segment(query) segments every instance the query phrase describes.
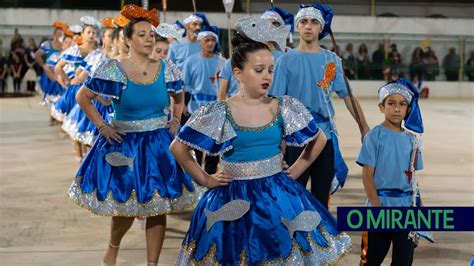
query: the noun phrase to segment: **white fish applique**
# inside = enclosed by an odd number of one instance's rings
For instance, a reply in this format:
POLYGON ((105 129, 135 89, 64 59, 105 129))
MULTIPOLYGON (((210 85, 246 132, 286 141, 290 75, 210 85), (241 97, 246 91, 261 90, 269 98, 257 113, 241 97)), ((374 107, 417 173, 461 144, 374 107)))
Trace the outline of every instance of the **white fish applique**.
POLYGON ((133 163, 135 159, 135 156, 131 157, 127 157, 123 154, 119 152, 112 152, 107 154, 106 153, 105 159, 109 164, 116 167, 119 166, 127 166, 129 167, 132 172, 133 170, 133 163))
POLYGON ((240 219, 244 215, 249 211, 250 207, 250 202, 243 200, 234 200, 227 203, 218 210, 213 212, 207 209, 204 211, 207 218, 207 230, 209 231, 212 226, 217 222, 222 221, 232 221, 240 219))
POLYGON ((312 231, 320 224, 321 220, 319 213, 312 211, 303 211, 296 217, 292 220, 290 221, 286 219, 283 217, 281 217, 282 222, 287 228, 289 232, 290 238, 293 238, 294 232, 299 231, 309 232, 312 231))

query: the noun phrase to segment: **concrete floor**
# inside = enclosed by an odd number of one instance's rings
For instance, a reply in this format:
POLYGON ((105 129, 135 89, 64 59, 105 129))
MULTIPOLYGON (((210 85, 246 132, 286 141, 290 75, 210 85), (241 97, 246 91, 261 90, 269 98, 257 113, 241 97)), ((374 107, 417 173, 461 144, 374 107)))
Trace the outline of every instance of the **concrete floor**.
MULTIPOLYGON (((48 127, 48 111, 39 105, 40 97, 0 99, 0 265, 100 265, 101 258, 108 239, 109 218, 95 216, 73 204, 65 195, 78 166, 72 154, 70 141, 59 133, 58 127, 48 127)), ((474 174, 473 141, 474 125, 472 100, 440 100, 430 99, 421 101, 426 130, 423 153, 425 169, 419 173, 425 206, 474 206, 474 191, 473 178, 474 174)), ((345 188, 331 198, 331 210, 335 214, 337 206, 362 205, 365 198, 361 180, 361 169, 354 162, 360 148, 360 137, 355 122, 350 118, 341 101, 336 100, 337 123, 340 130, 342 151, 350 169, 350 175, 345 188)), ((414 265, 467 265, 474 251, 474 233, 436 233, 437 244, 422 243, 416 250, 414 265)), ((167 233, 159 265, 173 265, 177 250, 188 226, 192 209, 178 214, 169 215, 167 233)), ((123 240, 119 257, 119 265, 146 265, 144 232, 136 223, 123 240)), ((375 99, 363 99, 361 102, 370 125, 374 126, 382 121, 382 116, 378 111, 375 99)), ((355 246, 339 265, 358 265, 360 233, 351 233, 355 246)), ((390 265, 388 257, 383 265, 390 265)))

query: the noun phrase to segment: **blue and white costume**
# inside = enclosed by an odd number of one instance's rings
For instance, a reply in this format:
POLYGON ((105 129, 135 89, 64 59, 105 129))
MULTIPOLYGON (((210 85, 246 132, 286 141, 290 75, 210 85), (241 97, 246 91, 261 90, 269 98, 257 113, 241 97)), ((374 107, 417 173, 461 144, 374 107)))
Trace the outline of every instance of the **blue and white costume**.
POLYGON ((238 83, 233 74, 232 68, 231 65, 231 59, 227 59, 225 62, 223 69, 221 73, 220 78, 227 81, 227 97, 231 97, 237 94, 238 92, 238 83))
POLYGON ((160 67, 153 81, 149 83, 138 83, 128 78, 119 61, 115 60, 109 60, 100 65, 84 85, 94 93, 113 98, 112 104, 115 111, 112 125, 117 131, 125 133, 121 143, 110 144, 101 134, 97 139, 81 165, 69 190, 69 196, 77 204, 96 214, 110 216, 146 217, 159 215, 192 206, 200 197, 202 193, 202 188, 196 185, 177 163, 168 149, 173 137, 167 128, 170 101, 168 92, 181 93, 183 85, 179 69, 173 64, 167 61, 160 61, 160 67))
MULTIPOLYGON (((77 92, 82 86, 82 84, 75 84, 73 85, 69 85, 64 94, 60 98, 51 108, 51 114, 56 120, 60 121, 64 121, 67 115, 69 114, 76 104, 76 100, 75 97, 77 92)), ((68 77, 72 79, 74 77, 76 69, 82 64, 84 64, 84 58, 81 54, 80 48, 77 44, 65 50, 60 59, 66 61, 67 63, 64 68, 64 70, 68 77)))
MULTIPOLYGON (((40 78, 40 85, 43 92, 44 93, 42 102, 41 103, 42 105, 50 108, 52 104, 54 104, 64 92, 64 90, 58 82, 50 80, 44 71, 43 72, 40 78)), ((50 54, 46 62, 47 66, 54 72, 54 68, 60 57, 60 52, 55 52, 50 54)))
POLYGON ((316 122, 306 108, 294 98, 286 96, 273 99, 278 102, 278 112, 270 123, 260 127, 246 127, 236 124, 226 103, 221 101, 208 104, 197 110, 178 134, 177 140, 194 149, 200 150, 211 155, 221 155, 221 167, 234 179, 229 185, 208 189, 194 211, 190 226, 178 255, 177 265, 255 265, 259 264, 280 265, 284 264, 301 265, 318 265, 338 262, 339 258, 348 252, 352 244, 351 240, 347 234, 336 230, 336 222, 329 212, 302 186, 286 175, 282 169, 282 155, 280 144, 283 140, 289 145, 302 146, 316 138, 321 131, 316 122))
MULTIPOLYGON (((95 125, 90 121, 80 107, 76 102, 76 104, 63 122, 62 129, 67 133, 68 133, 72 140, 79 142, 86 145, 92 145, 99 133, 95 125)), ((99 48, 86 56, 83 63, 79 68, 88 73, 93 73, 98 66, 105 61, 109 60, 103 52, 99 48)), ((110 122, 110 116, 113 112, 113 109, 111 105, 106 106, 99 102, 98 100, 94 99, 93 104, 103 119, 108 123, 110 122)))

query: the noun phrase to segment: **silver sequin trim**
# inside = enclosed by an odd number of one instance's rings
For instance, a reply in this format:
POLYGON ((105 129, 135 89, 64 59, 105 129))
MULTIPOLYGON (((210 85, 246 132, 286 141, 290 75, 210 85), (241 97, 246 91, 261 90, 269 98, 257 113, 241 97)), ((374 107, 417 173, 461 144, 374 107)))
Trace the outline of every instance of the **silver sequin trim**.
POLYGON ((165 65, 166 65, 164 73, 165 83, 180 81, 184 80, 183 79, 183 76, 181 71, 178 67, 178 66, 168 59, 164 59, 165 65))
POLYGON ((301 102, 294 98, 290 96, 283 96, 282 109, 282 115, 284 123, 285 136, 288 136, 306 127, 313 118, 309 111, 307 109, 301 102))
POLYGON ((77 141, 85 145, 87 145, 91 146, 94 142, 97 136, 93 134, 94 133, 90 131, 84 132, 78 132, 78 130, 77 123, 75 123, 70 119, 66 117, 63 123, 62 128, 70 137, 72 140, 77 141))
POLYGON ((279 28, 271 24, 271 22, 263 18, 256 16, 241 18, 236 24, 236 28, 238 32, 243 33, 247 37, 257 42, 265 42, 272 41, 278 44, 280 50, 285 51, 286 49, 286 39, 290 32, 291 26, 282 24, 279 28))
POLYGON ((201 107, 196 111, 195 111, 186 124, 186 125, 199 132, 213 139, 217 144, 221 144, 234 138, 237 136, 230 122, 231 121, 227 121, 225 104, 219 101, 217 102, 210 103, 201 107))
POLYGON ((222 155, 228 151, 232 150, 233 148, 233 146, 231 145, 224 149, 216 153, 212 153, 204 149, 199 146, 182 139, 178 136, 175 136, 176 140, 195 150, 198 150, 206 154, 207 155, 213 156, 217 156, 222 155))
POLYGON ((105 80, 116 82, 119 82, 125 85, 126 87, 128 80, 125 72, 120 65, 120 63, 115 59, 108 59, 110 60, 106 60, 101 64, 99 65, 92 75, 92 78, 100 79, 105 80))
POLYGON ((189 207, 198 202, 205 190, 204 188, 198 185, 193 182, 195 188, 195 192, 190 192, 183 185, 181 197, 174 199, 164 198, 160 196, 156 189, 151 199, 145 203, 138 202, 135 190, 133 190, 129 199, 123 203, 115 201, 111 190, 104 201, 99 201, 97 198, 96 191, 89 193, 84 193, 80 187, 81 177, 77 177, 73 182, 68 192, 68 196, 78 205, 89 210, 93 213, 98 215, 109 216, 145 217, 160 215, 189 207))
POLYGON ((87 67, 83 68, 86 71, 90 73, 94 73, 94 72, 103 61, 108 59, 107 58, 106 56, 102 51, 102 49, 97 49, 87 55, 85 59, 84 59, 87 64, 87 67))
POLYGON ((299 10, 295 17, 295 29, 301 19, 306 18, 314 19, 318 20, 321 25, 323 26, 325 25, 325 21, 321 12, 321 11, 311 6, 309 7, 303 8, 299 10))
POLYGON ((239 163, 233 162, 227 162, 222 159, 220 164, 223 170, 229 174, 235 180, 249 180, 262 178, 270 176, 282 172, 282 164, 283 156, 281 153, 272 157, 262 160, 246 162, 239 163))
POLYGON ((122 132, 142 132, 151 131, 162 128, 165 128, 168 121, 167 116, 162 116, 160 117, 142 120, 134 120, 130 121, 122 120, 112 120, 112 125, 117 131, 122 132))
MULTIPOLYGON (((328 244, 327 248, 320 246, 310 237, 306 237, 310 244, 311 252, 304 252, 296 241, 293 241, 293 247, 288 257, 277 259, 270 261, 262 261, 257 264, 261 265, 282 266, 315 266, 333 264, 337 263, 340 259, 349 253, 352 247, 352 240, 345 232, 335 236, 330 235, 321 225, 318 230, 323 236, 328 244)), ((184 245, 179 249, 176 265, 183 266, 195 265, 210 266, 219 265, 216 256, 215 244, 213 245, 204 259, 198 262, 193 259, 193 255, 196 249, 194 242, 188 245, 184 245)), ((238 265, 249 265, 244 254, 243 259, 238 265)))
POLYGON ((403 96, 407 102, 407 103, 411 103, 412 97, 413 99, 413 94, 409 89, 402 85, 397 83, 390 83, 380 88, 378 92, 379 94, 379 101, 381 102, 387 97, 390 95, 395 94, 399 94, 403 96))
POLYGON ((55 108, 55 105, 52 105, 51 108, 51 115, 55 120, 63 122, 66 117, 66 113, 63 113, 55 108))
POLYGON ((177 41, 180 42, 182 39, 185 32, 185 29, 176 28, 175 26, 167 23, 160 23, 157 27, 153 27, 154 31, 160 36, 166 38, 173 38, 177 41))
POLYGON ((296 143, 286 142, 287 147, 288 146, 299 147, 303 147, 307 145, 310 142, 317 138, 322 131, 320 130, 322 129, 318 129, 318 132, 314 135, 311 137, 310 137, 301 143, 296 143))

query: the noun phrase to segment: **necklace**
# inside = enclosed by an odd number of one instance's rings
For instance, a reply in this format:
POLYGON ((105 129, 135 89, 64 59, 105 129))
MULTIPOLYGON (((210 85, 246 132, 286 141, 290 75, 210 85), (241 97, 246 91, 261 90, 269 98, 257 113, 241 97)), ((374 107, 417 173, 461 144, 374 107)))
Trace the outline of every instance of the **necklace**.
MULTIPOLYGON (((148 61, 146 66, 142 73, 142 75, 146 76, 148 75, 147 70, 149 66, 150 62, 151 61, 148 61)), ((134 65, 138 66, 136 63, 131 60, 130 60, 134 65)))

